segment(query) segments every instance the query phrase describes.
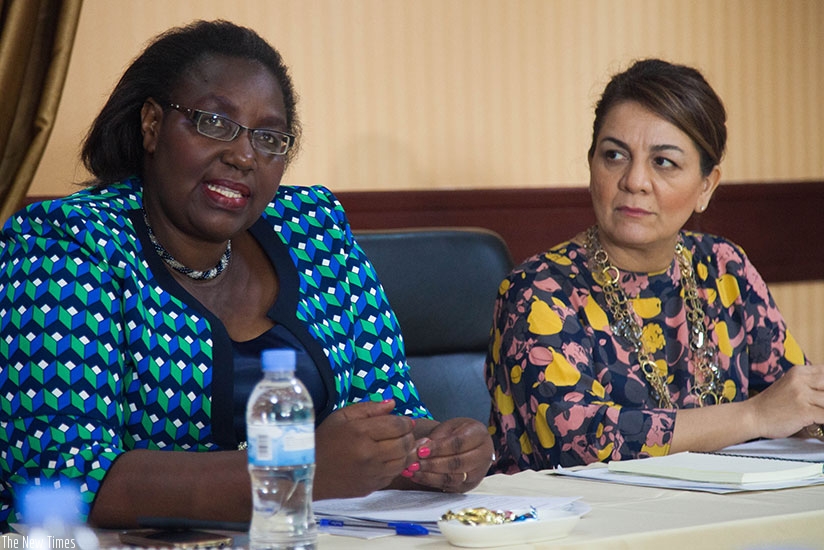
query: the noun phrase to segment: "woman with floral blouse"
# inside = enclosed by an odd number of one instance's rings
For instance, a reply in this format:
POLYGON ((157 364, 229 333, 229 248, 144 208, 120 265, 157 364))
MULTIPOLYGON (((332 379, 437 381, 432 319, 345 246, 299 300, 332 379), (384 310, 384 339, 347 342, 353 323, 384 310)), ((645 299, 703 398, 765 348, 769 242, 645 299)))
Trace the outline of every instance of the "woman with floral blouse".
POLYGON ((824 365, 810 366, 791 334, 764 281, 740 247, 722 237, 685 231, 683 227, 693 212, 704 212, 720 180, 720 163, 726 143, 725 110, 721 101, 698 70, 654 59, 638 61, 609 82, 596 108, 592 143, 589 151, 590 189, 597 225, 518 266, 500 286, 487 362, 487 381, 493 399, 492 432, 498 459, 491 471, 511 472, 662 455, 682 451, 710 451, 756 438, 779 438, 795 434, 824 438, 824 365))

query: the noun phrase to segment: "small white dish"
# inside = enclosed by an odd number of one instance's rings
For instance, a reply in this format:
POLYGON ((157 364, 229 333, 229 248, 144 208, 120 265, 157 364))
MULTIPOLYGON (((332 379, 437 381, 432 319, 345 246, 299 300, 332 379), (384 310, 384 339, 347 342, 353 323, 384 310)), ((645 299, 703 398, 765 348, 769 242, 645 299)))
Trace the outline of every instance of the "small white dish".
POLYGON ((446 521, 442 520, 438 522, 438 527, 449 543, 455 546, 471 548, 480 548, 542 542, 565 537, 569 535, 584 513, 590 509, 584 504, 574 503, 566 509, 546 510, 539 510, 537 519, 493 525, 467 525, 455 520, 446 521))

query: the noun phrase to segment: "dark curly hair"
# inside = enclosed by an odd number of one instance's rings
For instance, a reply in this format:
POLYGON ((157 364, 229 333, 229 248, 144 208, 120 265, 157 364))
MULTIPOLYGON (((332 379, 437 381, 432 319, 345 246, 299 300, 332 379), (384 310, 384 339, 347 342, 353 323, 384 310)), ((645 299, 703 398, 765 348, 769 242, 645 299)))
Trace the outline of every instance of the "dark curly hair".
POLYGON ((287 120, 287 131, 296 136, 295 144, 287 154, 286 163, 296 155, 300 128, 296 108, 297 98, 289 72, 278 52, 254 31, 227 21, 212 21, 197 21, 188 25, 171 29, 156 37, 126 70, 92 125, 83 143, 81 158, 87 169, 97 178, 96 185, 104 186, 133 175, 142 175, 144 151, 140 125, 141 109, 147 98, 168 98, 186 72, 205 57, 215 55, 229 56, 257 61, 267 68, 279 83, 283 96, 287 120))
POLYGON ((707 176, 723 157, 727 138, 726 113, 723 103, 699 71, 691 67, 671 63, 658 59, 648 59, 635 62, 629 69, 612 77, 596 106, 591 146, 588 154, 591 159, 595 151, 597 136, 609 111, 620 103, 628 101, 637 102, 677 127, 691 138, 700 152, 702 176, 707 176))

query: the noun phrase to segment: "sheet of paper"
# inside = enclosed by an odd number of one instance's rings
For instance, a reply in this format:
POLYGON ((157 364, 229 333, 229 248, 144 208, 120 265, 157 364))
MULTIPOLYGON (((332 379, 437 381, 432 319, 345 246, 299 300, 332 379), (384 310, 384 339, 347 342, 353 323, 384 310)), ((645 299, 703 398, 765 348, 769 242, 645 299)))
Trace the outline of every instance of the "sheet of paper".
POLYGON ((762 439, 720 449, 719 453, 784 459, 817 462, 824 462, 824 442, 817 439, 785 438, 781 439, 762 439))
POLYGON ((445 512, 457 509, 483 507, 498 510, 528 510, 532 505, 537 509, 562 509, 573 504, 580 497, 534 497, 444 493, 424 491, 408 491, 388 490, 375 492, 368 496, 360 498, 319 500, 313 503, 313 511, 320 517, 329 516, 359 518, 387 522, 406 522, 424 524, 436 523, 445 512))
POLYGON ((318 526, 319 532, 332 535, 358 538, 368 540, 397 535, 394 531, 386 529, 354 526, 318 526))

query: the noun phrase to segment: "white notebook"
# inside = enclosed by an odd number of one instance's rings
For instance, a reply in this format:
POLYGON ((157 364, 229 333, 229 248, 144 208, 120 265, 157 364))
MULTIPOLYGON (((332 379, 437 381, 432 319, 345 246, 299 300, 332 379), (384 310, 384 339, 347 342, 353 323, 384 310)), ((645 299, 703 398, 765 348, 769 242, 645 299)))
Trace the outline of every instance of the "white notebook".
POLYGON ((614 472, 680 479, 685 480, 718 483, 735 483, 740 484, 774 482, 803 479, 823 474, 824 463, 807 462, 754 457, 692 452, 683 452, 670 455, 631 460, 613 461, 608 464, 609 470, 614 472))

